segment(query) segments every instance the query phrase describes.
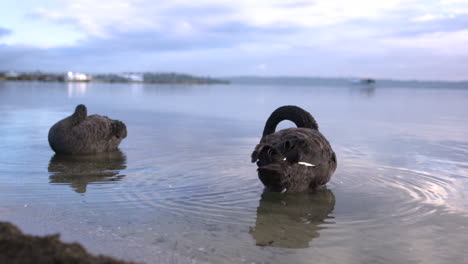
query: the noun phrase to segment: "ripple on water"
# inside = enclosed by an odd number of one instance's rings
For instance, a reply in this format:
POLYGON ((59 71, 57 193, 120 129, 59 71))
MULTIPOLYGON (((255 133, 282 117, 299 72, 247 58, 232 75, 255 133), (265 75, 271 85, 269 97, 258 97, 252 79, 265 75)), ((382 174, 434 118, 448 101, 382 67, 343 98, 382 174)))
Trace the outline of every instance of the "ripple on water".
POLYGON ((199 157, 185 160, 182 167, 178 164, 162 166, 159 170, 155 171, 136 170, 135 181, 125 183, 123 198, 137 206, 158 209, 186 217, 202 218, 207 221, 237 224, 246 224, 251 222, 254 209, 258 203, 259 195, 263 189, 256 178, 255 169, 242 160, 235 160, 239 157, 216 156, 212 157, 199 157), (227 163, 227 159, 237 164, 227 163))
POLYGON ((447 211, 466 211, 465 207, 459 205, 463 198, 463 192, 458 188, 458 180, 445 174, 438 174, 414 169, 383 165, 369 162, 370 158, 362 159, 351 158, 342 161, 339 170, 328 186, 337 196, 337 209, 332 214, 340 224, 364 224, 368 226, 372 224, 386 223, 390 221, 406 222, 417 221, 436 213, 441 208, 447 211))
MULTIPOLYGON (((38 182, 48 170, 50 183, 70 185, 76 192, 84 193, 88 184, 96 186, 121 181, 112 188, 101 188, 98 194, 107 199, 94 200, 92 207, 110 210, 117 205, 121 208, 133 208, 156 209, 187 218, 198 218, 207 221, 248 226, 252 224, 261 200, 263 187, 257 177, 255 165, 249 164, 248 155, 213 155, 205 154, 195 157, 190 149, 179 149, 177 155, 163 152, 153 153, 141 152, 137 149, 130 149, 128 154, 105 156, 99 161, 84 158, 78 160, 60 159, 53 155, 49 162, 44 162, 44 156, 31 157, 25 154, 32 150, 17 148, 18 155, 30 158, 22 161, 7 159, 2 161, 1 174, 15 171, 16 178, 23 174, 37 173, 38 182), (126 156, 133 157, 127 164, 126 156)), ((364 150, 355 148, 340 149, 342 156, 338 170, 328 185, 328 189, 336 196, 336 208, 329 213, 335 223, 343 225, 376 224, 392 221, 417 221, 436 213, 435 207, 439 206, 453 210, 467 210, 456 205, 462 199, 455 178, 421 170, 372 163, 364 150)), ((43 189, 34 185, 29 185, 34 192, 21 191, 24 198, 42 202, 76 203, 76 200, 57 199, 57 195, 51 195, 49 189, 43 189)))
MULTIPOLYGON (((208 155, 196 157, 189 156, 191 152, 177 154, 185 163, 170 162, 171 155, 162 155, 156 158, 146 158, 127 169, 135 180, 123 182, 121 198, 128 204, 137 207, 153 208, 188 217, 200 218, 209 221, 238 224, 251 224, 262 193, 263 187, 257 177, 255 167, 239 156, 212 156, 208 155)), ((330 213, 336 223, 345 224, 377 224, 389 221, 415 221, 434 214, 438 206, 450 209, 460 193, 453 178, 424 171, 373 163, 363 150, 350 148, 345 151, 338 170, 328 185, 328 189, 336 196, 337 207, 330 213)))

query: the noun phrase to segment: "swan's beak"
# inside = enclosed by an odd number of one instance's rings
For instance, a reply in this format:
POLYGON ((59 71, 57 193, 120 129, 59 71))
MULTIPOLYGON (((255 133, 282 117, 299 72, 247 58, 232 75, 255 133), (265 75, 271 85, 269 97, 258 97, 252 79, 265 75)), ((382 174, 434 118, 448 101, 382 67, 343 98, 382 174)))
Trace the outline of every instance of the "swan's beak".
POLYGON ((303 165, 307 167, 316 167, 316 165, 310 163, 304 162, 298 162, 299 165, 303 165))

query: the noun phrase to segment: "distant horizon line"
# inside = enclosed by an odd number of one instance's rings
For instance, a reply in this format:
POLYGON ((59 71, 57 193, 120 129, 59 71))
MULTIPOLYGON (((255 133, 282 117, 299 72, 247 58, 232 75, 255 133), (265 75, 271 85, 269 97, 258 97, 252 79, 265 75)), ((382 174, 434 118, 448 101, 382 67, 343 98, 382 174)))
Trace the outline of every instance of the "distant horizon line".
POLYGON ((260 75, 233 75, 231 76, 216 76, 216 78, 253 78, 266 79, 270 78, 271 79, 275 78, 292 79, 319 79, 334 80, 332 79, 339 80, 350 80, 357 79, 355 80, 366 79, 372 79, 380 81, 384 81, 407 82, 442 82, 459 83, 468 82, 468 79, 453 80, 445 79, 418 79, 412 78, 404 79, 400 79, 384 77, 381 78, 377 77, 373 77, 365 76, 367 77, 351 76, 337 76, 333 77, 329 76, 319 77, 321 76, 287 75, 274 75, 270 76, 260 75))
POLYGON ((460 83, 468 82, 468 79, 427 79, 407 78, 397 79, 399 78, 379 77, 373 77, 369 76, 363 77, 353 75, 347 76, 318 76, 296 75, 251 75, 247 74, 225 75, 218 75, 196 74, 184 72, 170 71, 114 71, 110 72, 92 71, 54 71, 32 70, 0 70, 0 73, 7 73, 11 72, 18 73, 33 73, 56 74, 71 72, 78 73, 83 73, 91 75, 102 74, 111 74, 142 73, 150 73, 173 74, 190 75, 196 77, 206 77, 220 79, 238 79, 242 78, 261 79, 316 79, 335 80, 372 79, 380 81, 403 82, 437 82, 460 83))

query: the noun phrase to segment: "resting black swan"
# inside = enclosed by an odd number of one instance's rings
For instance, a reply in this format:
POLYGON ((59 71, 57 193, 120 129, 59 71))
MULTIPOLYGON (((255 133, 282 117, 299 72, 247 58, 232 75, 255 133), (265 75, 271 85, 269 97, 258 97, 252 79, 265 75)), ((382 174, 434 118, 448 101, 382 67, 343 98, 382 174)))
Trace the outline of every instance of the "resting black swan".
POLYGON ((127 136, 127 132, 125 124, 121 121, 109 119, 107 116, 93 115, 87 116, 87 110, 85 105, 80 104, 76 108, 74 114, 54 124, 49 131, 48 139, 51 147, 56 153, 65 154, 86 154, 113 151, 117 149, 121 141, 127 136))
POLYGON ((255 148, 251 156, 253 162, 257 162, 259 178, 266 187, 274 191, 300 192, 310 188, 315 188, 325 184, 329 181, 337 166, 336 156, 329 143, 325 137, 319 132, 317 123, 313 117, 306 111, 296 106, 282 106, 274 111, 268 119, 263 132, 263 136, 260 142, 255 148), (275 132, 277 125, 284 120, 289 120, 295 123, 298 128, 288 128, 275 132))

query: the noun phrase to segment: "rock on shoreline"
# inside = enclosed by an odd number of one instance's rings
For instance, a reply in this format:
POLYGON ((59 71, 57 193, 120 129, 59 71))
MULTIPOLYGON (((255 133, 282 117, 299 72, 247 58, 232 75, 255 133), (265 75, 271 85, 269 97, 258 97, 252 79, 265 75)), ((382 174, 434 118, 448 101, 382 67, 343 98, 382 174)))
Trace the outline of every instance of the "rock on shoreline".
POLYGON ((59 234, 40 236, 35 236, 23 234, 17 227, 10 223, 6 222, 0 222, 0 263, 5 263, 26 264, 35 263, 39 264, 44 263, 52 263, 56 264, 69 263, 79 264, 83 263, 104 264, 128 264, 133 262, 128 262, 114 259, 110 257, 99 255, 97 256, 89 254, 79 243, 65 243, 60 241, 59 234))

